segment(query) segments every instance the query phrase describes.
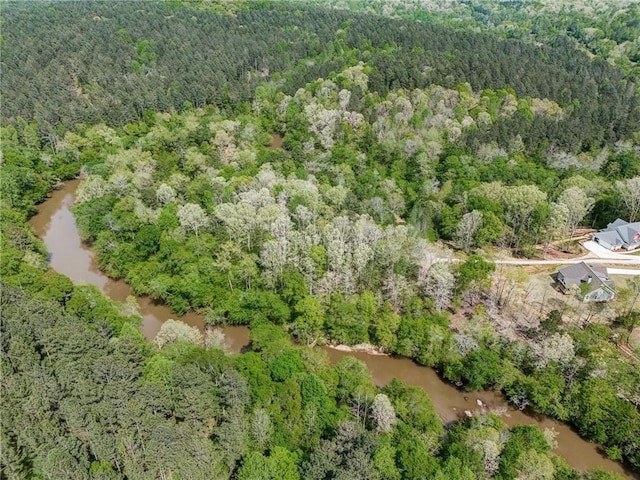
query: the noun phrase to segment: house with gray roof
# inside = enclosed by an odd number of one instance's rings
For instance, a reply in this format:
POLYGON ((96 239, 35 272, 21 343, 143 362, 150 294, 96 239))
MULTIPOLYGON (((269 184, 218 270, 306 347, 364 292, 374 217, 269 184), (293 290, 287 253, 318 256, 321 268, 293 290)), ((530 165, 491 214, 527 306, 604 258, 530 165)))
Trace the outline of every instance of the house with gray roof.
POLYGON ((604 302, 612 300, 616 294, 613 282, 609 280, 606 269, 583 262, 560 269, 555 275, 555 279, 564 293, 577 293, 584 302, 604 302))
POLYGON ((610 250, 624 249, 628 250, 632 250, 640 247, 640 222, 629 223, 621 219, 616 219, 615 221, 607 225, 607 227, 594 235, 592 240, 600 245, 610 250))

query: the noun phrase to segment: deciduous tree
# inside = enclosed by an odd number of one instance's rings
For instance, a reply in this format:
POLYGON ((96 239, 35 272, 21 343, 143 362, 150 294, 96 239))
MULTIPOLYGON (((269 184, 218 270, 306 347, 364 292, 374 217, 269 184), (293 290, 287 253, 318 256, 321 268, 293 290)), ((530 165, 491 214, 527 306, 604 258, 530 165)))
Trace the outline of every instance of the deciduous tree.
POLYGON ((209 222, 209 220, 206 214, 199 205, 190 203, 178 207, 177 215, 181 226, 187 230, 193 231, 197 237, 201 228, 207 226, 209 222))
POLYGON ((455 232, 454 237, 462 249, 467 253, 474 244, 474 237, 483 224, 483 215, 480 211, 474 210, 474 211, 464 214, 455 232))
POLYGON ((453 295, 456 281, 454 276, 450 269, 449 264, 444 262, 439 262, 432 265, 428 272, 424 287, 425 294, 433 299, 436 310, 441 311, 449 306, 453 295))
POLYGON ((628 219, 629 222, 635 222, 640 213, 640 175, 626 180, 616 182, 616 188, 620 196, 623 203, 627 209, 628 219))
POLYGON ((569 232, 572 238, 577 227, 582 220, 591 210, 594 204, 594 200, 588 196, 580 187, 571 187, 561 193, 557 201, 559 205, 564 206, 561 210, 565 213, 564 224, 564 232, 569 232))
POLYGON ((154 340, 159 349, 162 349, 166 344, 182 341, 192 342, 199 345, 203 343, 203 337, 201 332, 196 328, 190 326, 180 321, 169 319, 163 323, 159 331, 154 340))
POLYGON ((385 394, 376 394, 372 407, 371 414, 376 426, 376 430, 383 433, 390 433, 396 421, 396 415, 395 410, 388 398, 385 394))

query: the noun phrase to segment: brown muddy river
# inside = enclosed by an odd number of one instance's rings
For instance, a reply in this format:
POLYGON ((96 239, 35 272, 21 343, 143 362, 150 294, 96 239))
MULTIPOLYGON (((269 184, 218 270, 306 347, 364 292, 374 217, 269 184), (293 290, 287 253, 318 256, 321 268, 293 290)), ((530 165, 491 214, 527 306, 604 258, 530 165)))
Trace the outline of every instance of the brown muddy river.
MULTIPOLYGON (((508 405, 505 398, 498 392, 476 392, 464 393, 440 379, 433 369, 420 366, 409 359, 359 353, 349 353, 323 347, 333 363, 346 355, 351 355, 363 361, 368 367, 375 383, 382 387, 396 377, 408 384, 421 387, 429 394, 438 413, 444 422, 455 420, 467 410, 477 411, 483 408, 478 406, 477 400, 481 400, 488 408, 501 411, 503 420, 509 425, 536 425, 542 428, 552 428, 557 432, 555 452, 564 457, 573 468, 583 471, 598 466, 631 479, 640 478, 620 464, 604 457, 597 446, 580 438, 569 426, 546 417, 522 412, 508 405)), ((30 221, 37 235, 45 242, 49 255, 49 261, 53 269, 71 278, 75 284, 94 284, 111 299, 122 302, 133 293, 127 283, 110 279, 97 268, 94 254, 80 239, 70 207, 73 202, 73 195, 79 181, 75 180, 65 183, 61 189, 54 191, 49 199, 40 205, 38 212, 30 221)), ((140 313, 143 318, 142 330, 146 338, 152 339, 164 321, 170 318, 179 319, 190 325, 202 328, 205 322, 201 315, 191 314, 179 317, 170 308, 147 297, 137 297, 140 313)), ((248 328, 231 326, 223 328, 229 349, 237 352, 248 343, 248 328)))

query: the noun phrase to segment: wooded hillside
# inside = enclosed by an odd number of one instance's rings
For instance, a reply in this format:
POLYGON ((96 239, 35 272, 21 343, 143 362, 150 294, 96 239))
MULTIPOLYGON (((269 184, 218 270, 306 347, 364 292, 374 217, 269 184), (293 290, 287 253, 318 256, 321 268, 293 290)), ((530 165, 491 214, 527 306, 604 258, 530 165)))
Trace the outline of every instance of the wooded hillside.
MULTIPOLYGON (((461 82, 469 82, 474 90, 512 88, 517 95, 550 99, 569 109, 564 119, 540 123, 531 127, 532 144, 543 141, 574 153, 629 137, 640 121, 640 110, 633 84, 605 61, 589 59, 561 36, 551 45, 537 46, 517 40, 372 15, 273 2, 249 4, 230 15, 151 2, 61 2, 36 8, 33 4, 7 3, 3 10, 2 87, 5 92, 2 113, 6 120, 37 119, 44 130, 102 121, 117 126, 140 118, 145 111, 166 111, 183 108, 185 102, 199 108, 208 102, 239 111, 245 101, 251 100, 255 86, 262 81, 283 79, 285 92, 292 93, 306 83, 361 60, 373 65, 370 88, 384 96, 390 89, 424 87, 432 83, 451 88, 461 82)), ((504 129, 522 129, 518 118, 506 123, 504 129)))
POLYGON ((99 2, 5 3, 2 7, 2 100, 0 212, 2 455, 1 478, 138 479, 390 479, 611 480, 617 476, 601 471, 577 473, 553 454, 553 435, 525 426, 509 429, 495 415, 481 415, 443 428, 426 393, 396 381, 377 389, 364 364, 348 357, 335 366, 313 345, 370 343, 383 352, 410 357, 464 390, 499 389, 513 404, 572 424, 580 435, 601 445, 608 456, 640 469, 640 377, 632 357, 618 352, 639 322, 640 281, 619 284, 616 302, 580 307, 556 297, 534 309, 520 270, 506 272, 491 261, 496 255, 544 256, 555 242, 579 249, 573 235, 579 227, 603 227, 620 216, 632 222, 640 217, 640 103, 633 63, 613 61, 621 49, 633 56, 634 23, 625 7, 616 18, 610 10, 595 22, 616 46, 605 50, 583 18, 565 35, 565 13, 531 25, 519 2, 446 4, 469 14, 457 24, 449 9, 431 23, 435 12, 390 10, 372 2, 373 13, 330 9, 298 2, 99 2), (167 320, 153 343, 142 338, 136 313, 49 269, 46 246, 34 235, 26 220, 60 182, 81 176, 73 210, 80 233, 95 252, 100 270, 181 314, 193 309, 206 317, 206 332, 167 320), (229 356, 215 327, 230 324, 251 326, 251 351, 229 356), (512 38, 490 25, 493 14, 517 23, 512 38))

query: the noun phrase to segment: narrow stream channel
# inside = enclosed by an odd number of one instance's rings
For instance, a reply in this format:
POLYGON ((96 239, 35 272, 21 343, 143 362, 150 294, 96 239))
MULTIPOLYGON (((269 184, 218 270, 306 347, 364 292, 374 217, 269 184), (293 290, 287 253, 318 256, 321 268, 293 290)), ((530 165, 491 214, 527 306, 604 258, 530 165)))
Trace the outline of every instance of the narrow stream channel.
MULTIPOLYGON (((556 453, 564 457, 573 468, 582 471, 598 466, 631 479, 640 478, 622 465, 603 456, 598 446, 583 439, 567 425, 544 416, 526 413, 513 408, 500 393, 488 391, 464 393, 440 379, 434 370, 417 364, 410 359, 361 353, 351 353, 323 347, 334 364, 347 354, 356 357, 367 365, 376 384, 383 387, 395 377, 408 384, 421 387, 429 394, 438 413, 444 422, 453 421, 466 411, 477 411, 483 409, 478 404, 478 399, 489 409, 502 412, 502 419, 509 425, 536 425, 542 428, 552 428, 558 433, 556 453)), ((39 206, 38 212, 30 221, 36 233, 47 246, 49 263, 54 270, 69 277, 75 284, 94 284, 111 299, 122 302, 134 293, 125 282, 110 279, 97 268, 94 254, 81 240, 70 208, 73 203, 73 196, 80 180, 65 182, 61 189, 54 191, 49 199, 39 206)), ((178 319, 202 329, 204 324, 204 317, 192 313, 179 317, 170 308, 147 297, 137 297, 140 313, 143 318, 143 333, 147 339, 152 339, 164 321, 170 318, 178 319)), ((249 343, 249 333, 246 327, 231 326, 223 328, 229 349, 238 352, 249 343)))

